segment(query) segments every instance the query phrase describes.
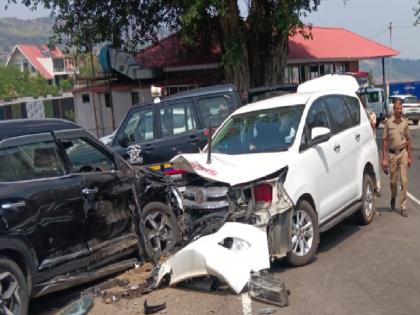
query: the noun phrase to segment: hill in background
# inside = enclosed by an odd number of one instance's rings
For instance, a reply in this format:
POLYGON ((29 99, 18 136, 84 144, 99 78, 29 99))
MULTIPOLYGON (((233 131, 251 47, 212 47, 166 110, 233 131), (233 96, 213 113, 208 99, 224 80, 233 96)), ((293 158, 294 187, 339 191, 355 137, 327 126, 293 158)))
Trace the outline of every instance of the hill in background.
MULTIPOLYGON (((410 81, 420 81, 420 59, 415 60, 409 59, 391 58, 391 72, 390 69, 390 62, 389 58, 386 58, 385 63, 385 70, 387 81, 395 82, 410 81), (389 80, 389 76, 391 73, 391 80, 389 80)), ((375 84, 382 84, 382 63, 381 59, 373 59, 371 60, 364 60, 360 62, 360 69, 371 73, 375 84)))
POLYGON ((15 45, 20 43, 39 44, 44 44, 48 43, 48 40, 52 33, 53 20, 48 17, 25 20, 14 18, 0 18, 0 64, 2 64, 6 61, 7 57, 15 45))

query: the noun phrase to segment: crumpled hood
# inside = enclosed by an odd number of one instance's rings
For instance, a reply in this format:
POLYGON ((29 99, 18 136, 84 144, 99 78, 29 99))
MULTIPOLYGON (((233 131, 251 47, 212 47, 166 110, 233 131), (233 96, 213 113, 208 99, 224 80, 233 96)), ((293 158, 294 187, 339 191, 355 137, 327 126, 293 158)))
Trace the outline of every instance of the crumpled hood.
POLYGON ((226 183, 232 186, 250 182, 274 173, 287 165, 291 154, 287 151, 282 152, 264 153, 260 153, 237 155, 230 155, 215 153, 211 154, 211 164, 207 164, 207 153, 181 154, 174 157, 171 161, 174 167, 193 173, 210 180, 226 183))

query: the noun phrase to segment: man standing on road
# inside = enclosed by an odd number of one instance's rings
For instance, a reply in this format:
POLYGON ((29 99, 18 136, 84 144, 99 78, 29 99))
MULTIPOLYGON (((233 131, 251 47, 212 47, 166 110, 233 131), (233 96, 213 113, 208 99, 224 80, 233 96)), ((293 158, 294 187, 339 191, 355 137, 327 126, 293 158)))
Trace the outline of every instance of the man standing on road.
POLYGON ((391 201, 390 205, 393 210, 395 209, 395 199, 397 195, 398 177, 398 172, 399 174, 401 187, 401 200, 400 207, 402 216, 406 217, 408 216, 407 207, 407 187, 408 183, 407 178, 407 170, 412 164, 411 138, 409 130, 409 124, 408 120, 402 117, 402 104, 400 99, 394 99, 393 105, 394 113, 385 123, 383 137, 383 148, 382 167, 385 173, 390 172, 391 201))

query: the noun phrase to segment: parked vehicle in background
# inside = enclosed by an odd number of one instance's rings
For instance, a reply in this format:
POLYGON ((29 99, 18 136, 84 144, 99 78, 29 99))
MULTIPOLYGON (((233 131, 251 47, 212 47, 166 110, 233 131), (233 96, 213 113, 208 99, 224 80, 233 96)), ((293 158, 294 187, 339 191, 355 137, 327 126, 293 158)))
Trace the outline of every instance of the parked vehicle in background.
POLYGON ((393 103, 394 99, 401 99, 403 108, 403 116, 408 119, 411 120, 414 125, 417 125, 419 121, 420 117, 420 104, 415 96, 409 94, 405 95, 390 95, 389 100, 388 109, 391 116, 393 112, 393 103))
POLYGON ((359 95, 362 99, 368 109, 375 113, 376 117, 376 129, 384 119, 388 116, 387 105, 387 101, 385 97, 384 91, 382 88, 370 87, 365 88, 360 88, 358 92, 359 95))
POLYGON ((219 212, 219 219, 249 223, 267 231, 271 256, 277 258, 286 257, 292 265, 300 266, 310 262, 317 250, 320 232, 327 230, 353 213, 361 224, 369 224, 374 217, 375 207, 374 194, 380 190, 379 156, 374 133, 364 109, 356 93, 360 86, 352 76, 328 75, 299 85, 298 92, 261 101, 244 106, 234 112, 215 133, 211 143, 200 153, 179 155, 172 159, 175 167, 181 168, 188 172, 188 182, 184 192, 184 207, 199 213, 212 213, 214 222, 219 212))
POLYGON ((171 167, 169 160, 174 156, 180 153, 188 153, 197 152, 207 143, 207 137, 205 131, 208 127, 216 128, 235 110, 241 106, 241 102, 236 87, 232 85, 219 85, 182 92, 166 98, 158 103, 148 103, 132 107, 115 133, 110 145, 113 149, 126 159, 130 158, 129 153, 132 147, 136 145, 137 162, 149 167, 154 170, 162 171, 170 175, 177 180, 182 181, 182 172, 178 172, 171 167))
POLYGON ((420 81, 413 81, 409 82, 395 82, 389 83, 389 95, 407 95, 407 94, 415 96, 418 99, 420 99, 420 81))
POLYGON ((181 198, 176 188, 163 178, 145 170, 135 170, 117 154, 113 152, 81 127, 67 121, 51 119, 37 120, 24 120, 0 121, 0 295, 1 299, 0 310, 3 314, 26 314, 29 298, 43 295, 129 268, 140 258, 151 257, 156 260, 159 255, 169 253, 180 238, 176 217, 182 207, 181 198))

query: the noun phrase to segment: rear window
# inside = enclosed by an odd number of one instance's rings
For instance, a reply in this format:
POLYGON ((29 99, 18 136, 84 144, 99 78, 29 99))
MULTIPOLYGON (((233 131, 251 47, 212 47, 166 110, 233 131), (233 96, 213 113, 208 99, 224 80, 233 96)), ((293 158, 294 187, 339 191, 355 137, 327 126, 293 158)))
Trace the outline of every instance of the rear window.
POLYGON ((216 135, 212 143, 212 152, 228 154, 232 155, 252 153, 271 152, 286 150, 293 144, 295 137, 303 111, 304 105, 289 106, 263 110, 241 114, 230 118, 216 135))

